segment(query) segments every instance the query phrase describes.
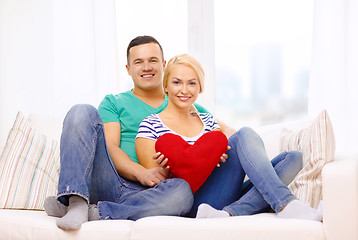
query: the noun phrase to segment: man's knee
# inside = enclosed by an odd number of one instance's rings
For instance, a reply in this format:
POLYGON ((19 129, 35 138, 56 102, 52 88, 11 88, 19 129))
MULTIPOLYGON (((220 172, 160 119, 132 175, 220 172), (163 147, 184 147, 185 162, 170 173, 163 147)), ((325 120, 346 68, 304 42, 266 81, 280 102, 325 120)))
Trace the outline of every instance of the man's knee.
POLYGON ((70 109, 66 116, 66 120, 78 121, 82 119, 82 118, 86 118, 91 115, 96 114, 97 114, 98 110, 93 106, 88 104, 76 104, 70 109))
POLYGON ((194 199, 192 191, 189 184, 184 180, 182 179, 176 178, 172 178, 174 179, 170 179, 166 180, 168 185, 168 190, 165 194, 167 199, 166 203, 162 205, 163 209, 165 209, 173 215, 177 215, 182 216, 189 212, 193 204, 194 199))
POLYGON ((91 105, 85 104, 77 104, 72 107, 67 114, 64 121, 64 128, 69 128, 73 130, 79 129, 84 126, 88 123, 92 123, 93 121, 97 122, 102 121, 98 111, 96 108, 91 105))

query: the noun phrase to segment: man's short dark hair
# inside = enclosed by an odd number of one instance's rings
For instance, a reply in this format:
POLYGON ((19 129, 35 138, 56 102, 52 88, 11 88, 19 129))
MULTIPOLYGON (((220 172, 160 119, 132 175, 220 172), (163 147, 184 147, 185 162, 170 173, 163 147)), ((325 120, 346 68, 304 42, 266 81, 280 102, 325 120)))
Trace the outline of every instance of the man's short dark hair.
POLYGON ((129 44, 127 48, 127 64, 129 64, 129 52, 131 48, 136 46, 145 44, 150 43, 154 43, 159 45, 162 55, 162 59, 164 62, 164 55, 162 47, 160 44, 154 37, 145 35, 143 36, 138 36, 132 40, 129 44))

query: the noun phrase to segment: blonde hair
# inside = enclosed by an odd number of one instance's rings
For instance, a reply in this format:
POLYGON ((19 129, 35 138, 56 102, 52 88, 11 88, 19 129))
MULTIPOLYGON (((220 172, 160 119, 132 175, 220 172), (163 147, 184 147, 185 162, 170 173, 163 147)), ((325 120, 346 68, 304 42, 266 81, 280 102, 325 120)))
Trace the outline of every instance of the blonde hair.
POLYGON ((170 73, 175 65, 181 64, 189 67, 194 71, 197 76, 199 82, 200 88, 199 93, 203 92, 204 88, 205 76, 204 71, 199 61, 190 55, 186 54, 180 54, 170 59, 164 71, 163 82, 163 87, 166 88, 168 84, 168 80, 170 73))

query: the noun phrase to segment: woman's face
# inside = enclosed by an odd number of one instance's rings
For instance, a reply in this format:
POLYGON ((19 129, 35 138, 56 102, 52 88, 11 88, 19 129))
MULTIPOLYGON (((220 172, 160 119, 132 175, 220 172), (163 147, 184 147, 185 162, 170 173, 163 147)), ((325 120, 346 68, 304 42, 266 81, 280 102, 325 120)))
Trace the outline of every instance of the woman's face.
POLYGON ((180 108, 190 107, 194 103, 198 97, 200 89, 200 84, 197 76, 194 70, 189 67, 182 64, 178 64, 173 66, 171 73, 169 74, 167 86, 164 89, 168 96, 168 101, 170 101, 180 108))

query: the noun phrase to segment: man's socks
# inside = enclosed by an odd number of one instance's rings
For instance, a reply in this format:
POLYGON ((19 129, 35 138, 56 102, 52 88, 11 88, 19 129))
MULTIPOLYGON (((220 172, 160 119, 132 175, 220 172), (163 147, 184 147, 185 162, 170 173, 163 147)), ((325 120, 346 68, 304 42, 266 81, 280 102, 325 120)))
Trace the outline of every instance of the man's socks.
POLYGON ((310 220, 318 221, 322 221, 323 217, 322 212, 322 208, 320 207, 317 209, 312 208, 309 206, 298 200, 293 200, 285 206, 285 208, 278 213, 277 216, 281 218, 294 218, 310 220))
POLYGON ((55 196, 50 196, 46 198, 44 202, 44 206, 45 212, 49 215, 47 216, 58 217, 62 217, 66 215, 67 211, 67 206, 66 206, 62 204, 58 201, 57 200, 55 196))
POLYGON ((69 197, 69 203, 68 210, 66 214, 66 215, 59 219, 58 219, 56 223, 58 227, 64 230, 77 230, 81 227, 82 223, 84 223, 88 221, 88 205, 87 201, 83 198, 79 196, 74 196, 69 197))
MULTIPOLYGON (((58 201, 57 200, 55 196, 50 196, 45 199, 44 206, 45 212, 49 215, 47 216, 57 217, 61 218, 67 214, 68 208, 67 210, 68 207, 62 204, 58 201)), ((98 209, 96 204, 92 204, 88 206, 88 221, 91 221, 100 220, 98 209)))
POLYGON ((97 206, 98 205, 92 204, 90 206, 89 204, 88 215, 88 221, 93 221, 100 220, 99 213, 97 206))

